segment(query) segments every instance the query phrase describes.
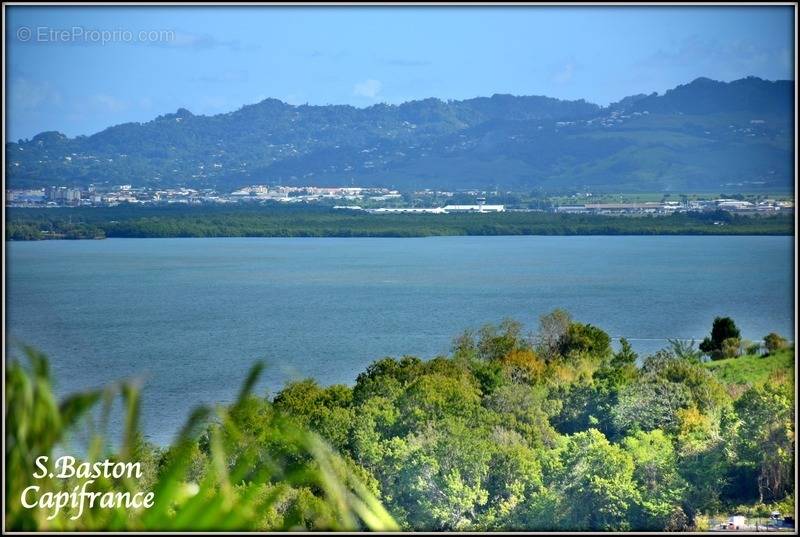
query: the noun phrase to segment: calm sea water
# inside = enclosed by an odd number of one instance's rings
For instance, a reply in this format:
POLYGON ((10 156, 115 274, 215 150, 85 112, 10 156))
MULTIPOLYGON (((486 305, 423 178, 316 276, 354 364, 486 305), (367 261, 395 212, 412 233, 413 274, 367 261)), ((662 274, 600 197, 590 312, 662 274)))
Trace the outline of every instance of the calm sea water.
POLYGON ((297 239, 125 239, 7 243, 7 334, 11 341, 30 343, 51 356, 59 394, 136 376, 143 381, 143 427, 152 441, 167 443, 196 404, 231 401, 253 361, 264 359, 268 367, 259 391, 272 393, 291 378, 315 377, 323 384, 350 383, 369 363, 383 356, 415 355, 427 358, 448 352, 453 337, 465 329, 513 316, 534 330, 539 316, 557 307, 566 308, 578 320, 600 326, 614 337, 627 336, 642 355, 666 346, 665 338, 702 339, 717 314, 734 317, 745 338, 758 339, 775 330, 793 339, 793 239, 789 237, 438 237, 434 238, 374 239, 301 238, 297 239))

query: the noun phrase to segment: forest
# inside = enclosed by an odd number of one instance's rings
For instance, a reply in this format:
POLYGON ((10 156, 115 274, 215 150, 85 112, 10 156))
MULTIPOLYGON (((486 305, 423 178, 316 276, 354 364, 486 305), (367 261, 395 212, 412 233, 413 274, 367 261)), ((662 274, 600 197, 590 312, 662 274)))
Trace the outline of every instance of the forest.
POLYGON ((6 240, 195 237, 415 237, 451 235, 791 235, 794 231, 793 215, 759 216, 736 215, 722 210, 699 213, 686 213, 663 216, 624 217, 602 215, 529 212, 438 214, 374 214, 321 207, 252 206, 222 207, 210 205, 190 206, 144 207, 120 205, 107 208, 60 208, 46 209, 8 208, 6 214, 6 240))
MULTIPOLYGON (((577 321, 561 309, 543 316, 533 332, 512 319, 457 335, 448 355, 426 360, 411 356, 379 358, 348 385, 323 386, 313 379, 293 381, 275 394, 253 394, 262 365, 255 365, 234 404, 196 410, 172 445, 158 447, 145 442, 138 428, 138 388, 125 382, 101 391, 75 394, 56 403, 47 358, 30 348, 23 350, 28 359, 9 362, 6 383, 6 527, 21 530, 369 530, 492 531, 507 530, 706 531, 713 516, 735 512, 754 516, 775 511, 794 513, 794 363, 794 344, 774 332, 758 342, 744 341, 733 319, 718 317, 703 343, 670 340, 668 347, 650 356, 638 356, 623 338, 616 346, 601 328, 577 321), (109 459, 143 462, 145 476, 137 482, 98 480, 98 490, 153 490, 157 504, 150 510, 92 510, 72 521, 70 507, 50 521, 43 510, 24 510, 16 500, 32 480, 34 455, 61 453, 82 438, 87 442, 86 460, 109 459), (99 428, 82 433, 93 415, 107 415, 115 399, 121 398, 125 424, 122 442, 112 443, 99 428)), ((52 490, 70 491, 79 483, 50 479, 52 490)))

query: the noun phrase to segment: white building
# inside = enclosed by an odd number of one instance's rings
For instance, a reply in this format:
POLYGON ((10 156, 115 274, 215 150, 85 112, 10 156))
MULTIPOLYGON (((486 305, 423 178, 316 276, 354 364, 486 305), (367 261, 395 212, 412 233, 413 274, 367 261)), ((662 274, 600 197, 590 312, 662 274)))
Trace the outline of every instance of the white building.
POLYGON ((369 209, 368 212, 373 213, 383 214, 398 213, 419 213, 442 214, 446 213, 445 208, 379 208, 375 209, 369 209))
POLYGON ((744 210, 751 209, 754 207, 753 203, 745 201, 733 200, 725 200, 717 203, 718 208, 722 209, 735 210, 744 210))
POLYGON ((572 213, 576 214, 583 213, 587 213, 590 211, 583 205, 572 205, 568 206, 559 206, 554 209, 558 213, 572 213))
POLYGON ((745 528, 744 527, 746 523, 746 517, 741 515, 735 515, 728 518, 728 525, 733 525, 735 529, 745 528))
POLYGON ((478 212, 482 213, 489 212, 505 212, 505 205, 490 205, 480 204, 478 205, 447 205, 441 209, 445 212, 478 212))

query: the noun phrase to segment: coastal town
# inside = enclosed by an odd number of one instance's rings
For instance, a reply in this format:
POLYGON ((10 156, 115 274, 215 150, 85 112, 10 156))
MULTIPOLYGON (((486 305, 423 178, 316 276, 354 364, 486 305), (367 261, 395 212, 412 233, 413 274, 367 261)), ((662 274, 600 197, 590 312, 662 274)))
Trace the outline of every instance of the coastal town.
POLYGON ((426 190, 407 192, 385 188, 252 185, 225 192, 209 189, 196 189, 182 186, 169 188, 137 187, 126 185, 80 187, 59 185, 36 189, 6 189, 5 202, 7 207, 113 207, 121 204, 142 205, 184 204, 189 205, 216 204, 315 204, 326 205, 334 209, 375 213, 418 213, 443 214, 457 212, 493 213, 498 212, 544 212, 578 214, 627 215, 667 215, 677 213, 721 210, 744 214, 792 214, 794 210, 794 199, 785 197, 727 195, 713 196, 676 196, 664 195, 661 200, 615 199, 607 195, 584 192, 558 197, 533 197, 518 193, 483 190, 450 191, 426 190))

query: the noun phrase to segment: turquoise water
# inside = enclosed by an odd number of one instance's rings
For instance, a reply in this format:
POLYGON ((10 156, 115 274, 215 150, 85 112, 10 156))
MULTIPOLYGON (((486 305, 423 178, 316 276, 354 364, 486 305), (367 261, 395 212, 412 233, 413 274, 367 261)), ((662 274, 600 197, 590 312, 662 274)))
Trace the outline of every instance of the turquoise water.
POLYGON ((717 314, 734 317, 745 338, 758 339, 775 330, 794 340, 793 237, 435 237, 393 239, 279 238, 169 239, 124 239, 7 243, 7 336, 35 346, 51 356, 59 394, 102 385, 117 379, 135 377, 144 381, 143 427, 153 441, 167 442, 196 404, 231 401, 253 361, 264 358, 268 365, 259 393, 273 392, 291 378, 314 377, 323 384, 350 383, 369 363, 383 356, 417 355, 425 358, 448 352, 452 338, 465 329, 512 316, 534 330, 539 316, 557 307, 568 309, 577 320, 598 325, 614 337, 627 336, 640 353, 650 353, 666 345, 665 338, 702 339, 717 314))

